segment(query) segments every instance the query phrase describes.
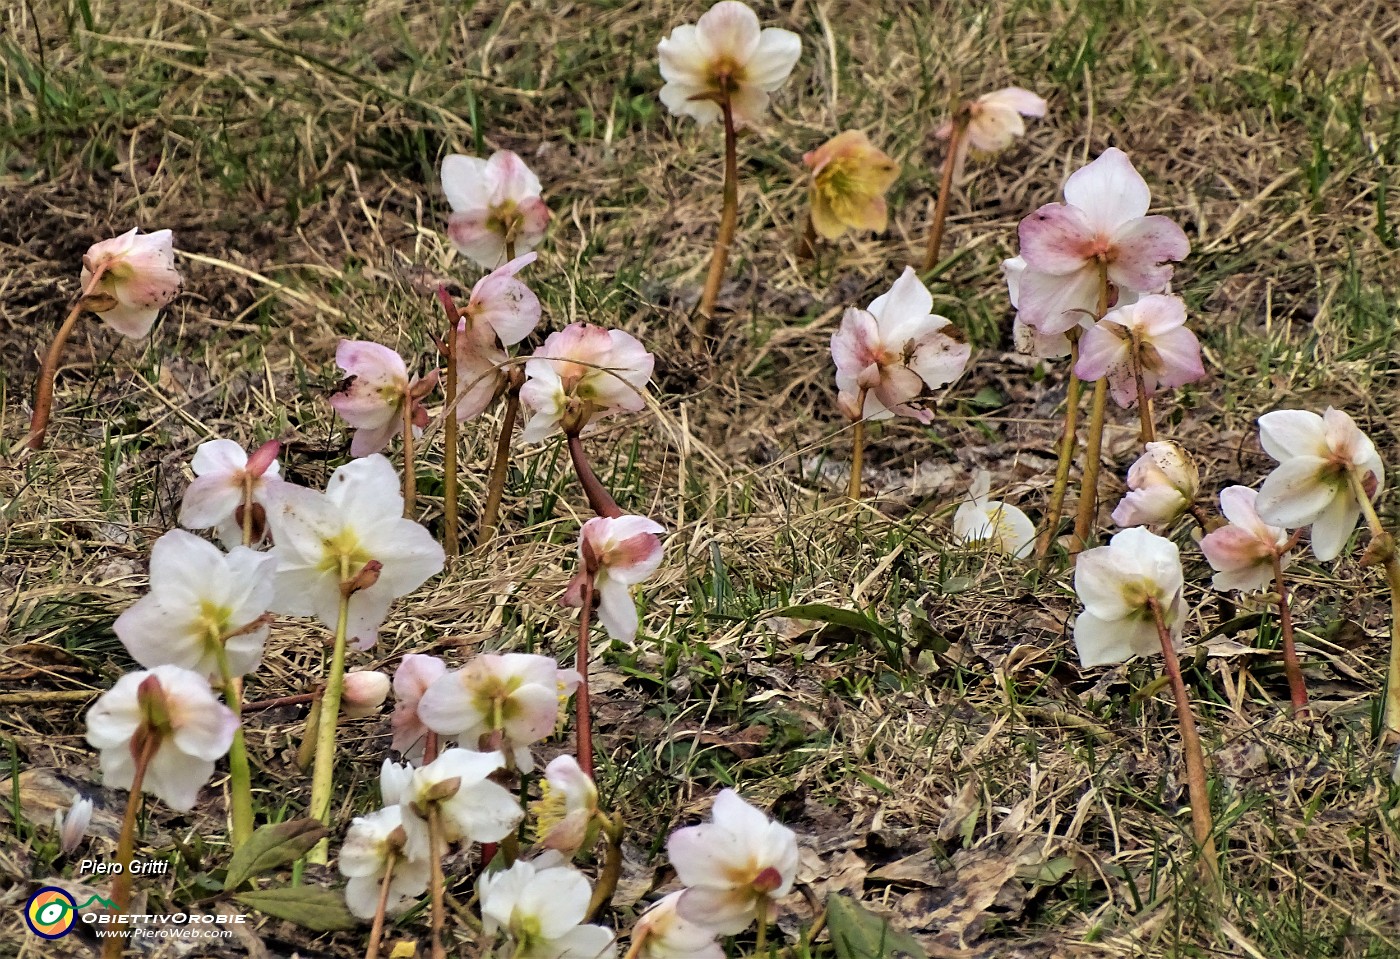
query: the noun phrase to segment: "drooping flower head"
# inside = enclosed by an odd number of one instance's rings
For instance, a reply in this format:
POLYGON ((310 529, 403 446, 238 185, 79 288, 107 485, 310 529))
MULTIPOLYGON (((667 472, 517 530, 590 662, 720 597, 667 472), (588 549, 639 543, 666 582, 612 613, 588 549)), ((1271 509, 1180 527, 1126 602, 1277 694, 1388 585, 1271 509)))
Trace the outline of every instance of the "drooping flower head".
POLYGON ((274 556, 239 546, 226 555, 214 545, 184 530, 171 530, 160 537, 152 548, 148 593, 118 616, 113 628, 132 658, 146 668, 170 664, 194 671, 220 684, 225 670, 232 679, 256 670, 270 629, 265 615, 273 604, 277 563, 274 556))
POLYGON ((1137 393, 1134 366, 1139 370, 1149 397, 1162 387, 1177 387, 1204 377, 1199 341, 1186 326, 1185 303, 1177 296, 1152 294, 1143 296, 1137 302, 1110 311, 1081 337, 1079 360, 1074 371, 1082 380, 1093 381, 1107 376, 1112 396, 1120 406, 1126 408, 1137 404, 1137 393))
POLYGON ((629 643, 636 638, 638 619, 630 588, 648 579, 659 567, 663 554, 663 547, 657 535, 665 531, 661 525, 645 517, 625 515, 617 517, 596 517, 585 522, 581 529, 578 550, 582 568, 564 597, 564 604, 576 607, 582 605, 582 577, 591 577, 598 604, 598 619, 614 639, 629 643))
POLYGON ((457 748, 443 751, 433 762, 414 770, 397 798, 403 813, 402 826, 405 832, 404 852, 411 860, 427 859, 430 847, 427 818, 429 805, 436 804, 441 816, 445 841, 497 842, 514 830, 523 815, 518 802, 508 790, 486 777, 503 766, 503 755, 498 752, 480 752, 457 748))
POLYGON ((346 903, 352 914, 363 919, 372 919, 376 914, 390 855, 395 858, 385 909, 387 916, 405 912, 426 891, 432 867, 426 859, 408 859, 402 850, 406 835, 402 826, 402 809, 396 804, 353 819, 338 856, 339 871, 349 879, 345 889, 346 903))
POLYGON ((631 334, 578 322, 550 335, 525 365, 526 381, 521 390, 520 401, 531 414, 521 433, 526 442, 540 442, 559 429, 568 434, 577 434, 594 418, 618 411, 638 411, 645 407, 644 391, 654 368, 654 358, 631 334))
POLYGON ((483 874, 478 884, 484 931, 489 937, 503 931, 511 941, 510 955, 519 959, 611 959, 616 953, 611 931, 601 926, 584 924, 591 897, 590 883, 582 873, 567 864, 557 853, 548 852, 534 860, 518 860, 508 869, 483 874))
POLYGON ((108 326, 124 336, 138 340, 148 334, 159 313, 179 292, 182 280, 174 265, 173 236, 169 229, 141 235, 134 228, 121 236, 94 244, 83 257, 82 284, 85 289, 94 273, 102 273, 88 304, 108 326))
POLYGON ((1083 667, 1091 667, 1160 652, 1161 646, 1151 606, 1155 602, 1175 640, 1180 637, 1183 615, 1183 576, 1179 553, 1174 543, 1139 526, 1117 532, 1107 545, 1080 553, 1075 569, 1074 588, 1084 608, 1074 623, 1074 640, 1083 667))
POLYGON ((570 859, 579 851, 590 847, 596 837, 600 822, 597 787, 592 778, 585 773, 571 754, 561 754, 545 767, 541 799, 533 805, 538 846, 557 851, 570 859))
POLYGON ((571 693, 580 680, 574 670, 561 670, 553 658, 531 654, 485 654, 477 655, 460 670, 440 676, 422 695, 416 708, 420 720, 427 728, 476 748, 507 751, 516 767, 527 773, 535 767, 528 747, 552 734, 558 719, 560 695, 571 693))
POLYGON ((1022 558, 1028 554, 1035 542, 1035 527, 1024 513, 1017 508, 998 501, 989 501, 991 475, 986 470, 978 470, 969 489, 969 497, 959 507, 954 516, 953 525, 955 541, 966 544, 985 543, 997 551, 1014 558, 1022 558))
POLYGON ((715 931, 704 925, 687 920, 680 915, 678 904, 685 891, 677 891, 662 898, 638 919, 632 930, 632 940, 634 947, 640 938, 642 944, 636 955, 641 959, 724 959, 724 949, 717 940, 715 931))
POLYGON ((100 765, 105 787, 131 789, 139 756, 150 753, 141 791, 155 795, 173 809, 181 812, 194 807, 200 788, 212 777, 216 761, 228 752, 238 725, 236 716, 216 698, 206 679, 198 673, 172 665, 160 665, 151 670, 126 674, 91 707, 86 716, 88 742, 100 751, 100 765))
POLYGON ((391 747, 406 758, 417 760, 423 756, 424 739, 430 731, 419 716, 418 709, 422 696, 434 681, 447 674, 447 666, 440 658, 421 654, 406 654, 395 672, 392 683, 395 700, 395 706, 391 719, 392 738, 391 747))
POLYGON ((1019 230, 1021 250, 1027 268, 1021 277, 1018 306, 1021 320, 1048 335, 1065 332, 1082 322, 1084 309, 1094 310, 1098 302, 1100 268, 1105 269, 1110 286, 1108 305, 1116 303, 1115 289, 1147 293, 1161 291, 1172 277, 1173 265, 1189 254, 1189 242, 1180 227, 1163 215, 1146 216, 1151 200, 1150 190, 1121 149, 1109 148, 1101 156, 1069 177, 1064 189, 1065 203, 1046 204, 1022 221, 1019 230))
POLYGON ((379 344, 365 341, 342 340, 337 347, 336 362, 347 376, 329 402, 339 415, 356 430, 351 446, 351 456, 361 457, 380 452, 402 431, 404 404, 411 404, 410 414, 416 435, 427 425, 430 416, 421 401, 436 387, 437 371, 422 379, 410 379, 406 366, 399 354, 379 344))
POLYGON ((970 349, 946 318, 932 314, 932 295, 909 266, 888 292, 874 299, 865 310, 848 308, 838 332, 832 336, 831 349, 837 372, 838 406, 850 421, 887 419, 897 414, 911 416, 926 424, 932 420, 930 411, 911 404, 925 392, 950 383, 962 374, 970 357, 970 349), (859 402, 864 391, 864 406, 859 402))
POLYGON ((215 528, 220 539, 228 548, 241 544, 245 503, 251 501, 254 511, 250 521, 252 545, 260 543, 266 535, 266 488, 281 481, 277 456, 281 445, 274 440, 263 444, 250 457, 239 444, 230 440, 216 439, 199 445, 190 465, 196 477, 184 493, 178 523, 188 529, 215 528))
POLYGON ((693 117, 701 127, 722 118, 721 101, 729 101, 736 130, 756 124, 766 112, 771 94, 785 84, 801 54, 801 40, 796 34, 780 28, 761 28, 756 14, 745 4, 736 0, 722 0, 701 16, 696 24, 677 26, 658 46, 661 73, 665 82, 659 97, 673 115, 693 117))
POLYGON ((1148 442, 1143 455, 1132 464, 1127 475, 1128 492, 1112 513, 1113 521, 1121 527, 1127 527, 1169 523, 1178 518, 1194 504, 1199 488, 1199 472, 1194 460, 1184 448, 1172 442, 1148 442))
POLYGON ((771 913, 774 903, 790 892, 799 864, 799 853, 795 834, 788 828, 771 820, 728 788, 715 799, 711 822, 678 830, 668 839, 668 854, 681 882, 687 886, 676 906, 681 917, 727 936, 742 932, 756 916, 761 903, 771 913))
POLYGON ((1362 511, 1348 475, 1355 473, 1372 500, 1384 484, 1384 468, 1371 439, 1362 432, 1347 413, 1329 407, 1323 415, 1301 410, 1278 410, 1259 417, 1261 445, 1280 465, 1265 479, 1254 505, 1264 523, 1290 529, 1311 525, 1311 546, 1318 560, 1328 561, 1339 556, 1356 525, 1362 511))
POLYGON ((873 145, 863 131, 845 131, 814 150, 803 155, 803 162, 811 172, 810 205, 812 224, 817 233, 828 239, 835 239, 850 229, 883 232, 888 226, 888 211, 884 195, 898 178, 900 165, 873 145))
POLYGON ((1280 557, 1280 568, 1286 568, 1291 561, 1284 551, 1290 539, 1287 530, 1265 523, 1256 512, 1257 491, 1243 486, 1231 486, 1220 492, 1221 511, 1229 522, 1205 535, 1198 545, 1214 570, 1213 585, 1220 590, 1258 591, 1268 588, 1274 577, 1273 565, 1275 557, 1280 557))
POLYGON ((455 248, 484 269, 493 270, 505 261, 509 242, 518 254, 533 250, 544 237, 551 213, 541 197, 541 182, 518 155, 508 149, 495 152, 487 161, 455 153, 444 158, 441 173, 443 191, 453 211, 448 222, 449 237, 455 248))
POLYGON ((353 719, 369 717, 377 714, 387 698, 391 685, 389 677, 381 672, 373 670, 356 670, 345 673, 342 692, 341 707, 342 716, 353 719))
MULTIPOLYGON (((960 175, 969 149, 988 155, 1004 151, 1019 137, 1026 133, 1024 117, 1043 117, 1047 109, 1046 101, 1031 91, 1018 87, 1009 87, 981 95, 965 106, 967 127, 966 135, 959 145, 959 153, 955 160, 955 175, 960 175)), ((934 134, 939 139, 950 139, 955 122, 951 119, 944 122, 934 134)))
POLYGON ((444 567, 444 550, 424 527, 402 516, 403 502, 398 475, 384 455, 376 454, 352 461, 334 471, 324 493, 282 482, 272 493, 268 517, 275 544, 271 553, 279 559, 274 612, 297 616, 317 616, 330 631, 336 629, 343 590, 349 593, 347 629, 359 650, 372 646, 392 601, 415 590, 444 567))
POLYGON ((506 347, 514 345, 531 334, 540 321, 541 309, 537 296, 514 275, 535 259, 537 254, 529 253, 506 264, 477 282, 457 327, 453 353, 457 365, 458 399, 454 409, 460 422, 479 416, 505 390, 510 373, 506 347))

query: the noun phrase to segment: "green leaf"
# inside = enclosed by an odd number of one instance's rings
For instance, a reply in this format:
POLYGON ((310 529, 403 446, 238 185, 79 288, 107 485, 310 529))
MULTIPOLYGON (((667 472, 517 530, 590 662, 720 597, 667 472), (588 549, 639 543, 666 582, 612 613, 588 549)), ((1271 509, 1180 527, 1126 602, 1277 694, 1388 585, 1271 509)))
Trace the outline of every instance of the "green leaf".
POLYGON ((886 920, 877 916, 850 897, 832 893, 827 902, 827 924, 838 959, 927 959, 927 955, 920 943, 909 933, 896 929, 886 920))
POLYGON ((230 860, 224 884, 224 889, 235 890, 253 877, 263 874, 301 858, 330 832, 318 821, 309 817, 264 826, 255 831, 248 841, 237 848, 230 860))
POLYGON ((286 886, 246 892, 236 895, 235 900, 265 915, 294 922, 303 927, 315 931, 343 931, 356 928, 360 921, 348 911, 341 889, 307 886, 286 886))
POLYGON ((873 636, 892 651, 900 645, 900 635, 866 614, 857 611, 824 604, 805 604, 785 607, 772 611, 769 615, 805 620, 812 620, 842 627, 873 636))

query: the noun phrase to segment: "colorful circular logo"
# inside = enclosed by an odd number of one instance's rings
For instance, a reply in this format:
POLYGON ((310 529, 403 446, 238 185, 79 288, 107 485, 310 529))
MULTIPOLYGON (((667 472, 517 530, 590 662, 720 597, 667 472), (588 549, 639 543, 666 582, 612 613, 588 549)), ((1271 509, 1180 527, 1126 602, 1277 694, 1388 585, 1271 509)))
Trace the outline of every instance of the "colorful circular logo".
POLYGON ((63 889, 55 887, 43 887, 33 894, 26 905, 25 918, 30 930, 40 937, 50 940, 58 939, 70 932, 77 920, 77 910, 75 900, 63 889))

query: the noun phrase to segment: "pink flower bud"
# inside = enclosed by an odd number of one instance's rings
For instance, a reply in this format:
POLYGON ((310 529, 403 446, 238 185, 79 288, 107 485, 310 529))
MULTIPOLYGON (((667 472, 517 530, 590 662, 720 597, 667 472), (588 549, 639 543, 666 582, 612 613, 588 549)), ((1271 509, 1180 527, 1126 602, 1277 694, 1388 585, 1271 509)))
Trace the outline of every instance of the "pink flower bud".
POLYGON ((377 671, 352 671, 345 674, 341 706, 342 714, 348 718, 364 718, 375 714, 380 710, 388 695, 391 684, 389 676, 377 671))

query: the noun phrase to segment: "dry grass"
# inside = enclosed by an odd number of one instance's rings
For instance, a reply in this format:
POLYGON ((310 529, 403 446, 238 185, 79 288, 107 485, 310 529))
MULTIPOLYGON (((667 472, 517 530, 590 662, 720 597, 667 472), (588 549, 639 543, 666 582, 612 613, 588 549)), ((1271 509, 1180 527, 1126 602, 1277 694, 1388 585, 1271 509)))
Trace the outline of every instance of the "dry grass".
MULTIPOLYGON (((789 25, 803 34, 804 60, 766 127, 743 139, 740 240, 721 299, 727 333, 710 376, 688 353, 690 322, 719 208, 718 136, 662 115, 654 42, 702 7, 671 2, 574 3, 108 3, 52 0, 0 12, 0 299, 4 444, 0 694, 101 689, 129 665, 109 627, 142 588, 148 547, 173 522, 192 449, 210 436, 287 439, 290 477, 317 486, 347 452, 328 405, 338 337, 369 337, 424 358, 440 321, 430 292, 438 279, 469 287, 476 273, 449 253, 434 169, 444 152, 517 149, 543 179, 556 222, 534 273, 552 329, 578 319, 631 330, 659 357, 655 408, 612 425, 591 444, 623 508, 654 515, 672 529, 664 573, 646 590, 644 641, 604 650, 597 687, 604 796, 627 815, 631 842, 619 917, 671 880, 658 844, 726 783, 773 807, 805 837, 805 882, 856 893, 920 934, 932 956, 1400 956, 1393 755, 1373 735, 1386 623, 1380 580, 1349 561, 1298 568, 1298 613, 1321 719, 1303 726, 1279 715, 1286 698, 1268 616, 1213 639, 1186 671, 1200 703, 1230 883, 1221 917, 1196 900, 1174 716, 1150 664, 1080 674, 1066 630, 1075 609, 1065 569, 1049 575, 949 547, 946 516, 977 465, 1033 513, 1048 487, 1063 370, 1037 376, 1009 350, 1009 317, 998 269, 1022 215, 1054 197, 1066 173, 1111 143, 1127 150, 1194 245, 1178 279, 1206 348, 1210 379, 1181 393, 1163 428, 1201 452, 1211 490, 1263 475, 1252 420, 1276 405, 1349 408, 1396 467, 1396 228, 1385 206, 1400 165, 1400 30, 1389 2, 1196 0, 794 3, 789 25), (838 499, 849 442, 834 408, 827 345, 844 306, 866 302, 920 252, 940 154, 930 135, 954 91, 982 92, 1015 81, 1048 94, 1051 111, 1011 153, 977 167, 956 203, 935 300, 977 347, 968 377, 948 391, 932 430, 901 422, 876 430, 870 451, 878 499, 856 509, 838 499), (89 243, 138 224, 175 230, 188 290, 145 343, 131 344, 88 322, 69 345, 48 451, 21 453, 36 356, 76 286, 76 264, 89 243), (852 125, 905 163, 888 236, 835 243, 812 270, 791 255, 804 208, 799 154, 852 125), (893 650, 858 632, 772 616, 793 602, 860 608, 898 636, 893 650)), ((498 549, 468 556, 396 611, 378 647, 353 665, 391 668, 407 650, 461 658, 480 647, 572 652, 572 615, 558 606, 584 501, 555 445, 521 453, 498 549)), ((17 769, 58 771, 23 795, 31 820, 76 785, 118 815, 122 796, 97 788, 77 703, 30 702, 0 715, 17 769)), ((305 789, 290 763, 301 715, 290 707, 260 714, 249 729, 264 814, 295 814, 305 789)), ((197 817, 154 816, 149 842, 183 864, 157 895, 183 903, 194 877, 224 856, 214 803, 197 817)), ((1 954, 41 955, 8 909, 53 871, 8 825, 0 846, 1 954)), ((321 632, 280 623, 252 698, 298 693, 321 667, 321 632)), ((366 721, 346 733, 344 814, 370 806, 388 721, 366 721)), ((270 955, 356 955, 359 935, 318 938, 272 921, 257 931, 270 955)), ((1212 595, 1200 556, 1187 549, 1195 639, 1241 613, 1212 595)), ((464 513, 475 516, 496 422, 490 418, 466 431, 464 513)), ((1134 456, 1135 432, 1125 416, 1107 443, 1114 478, 1134 456)), ((439 522, 436 450, 419 480, 429 525, 439 522)))

